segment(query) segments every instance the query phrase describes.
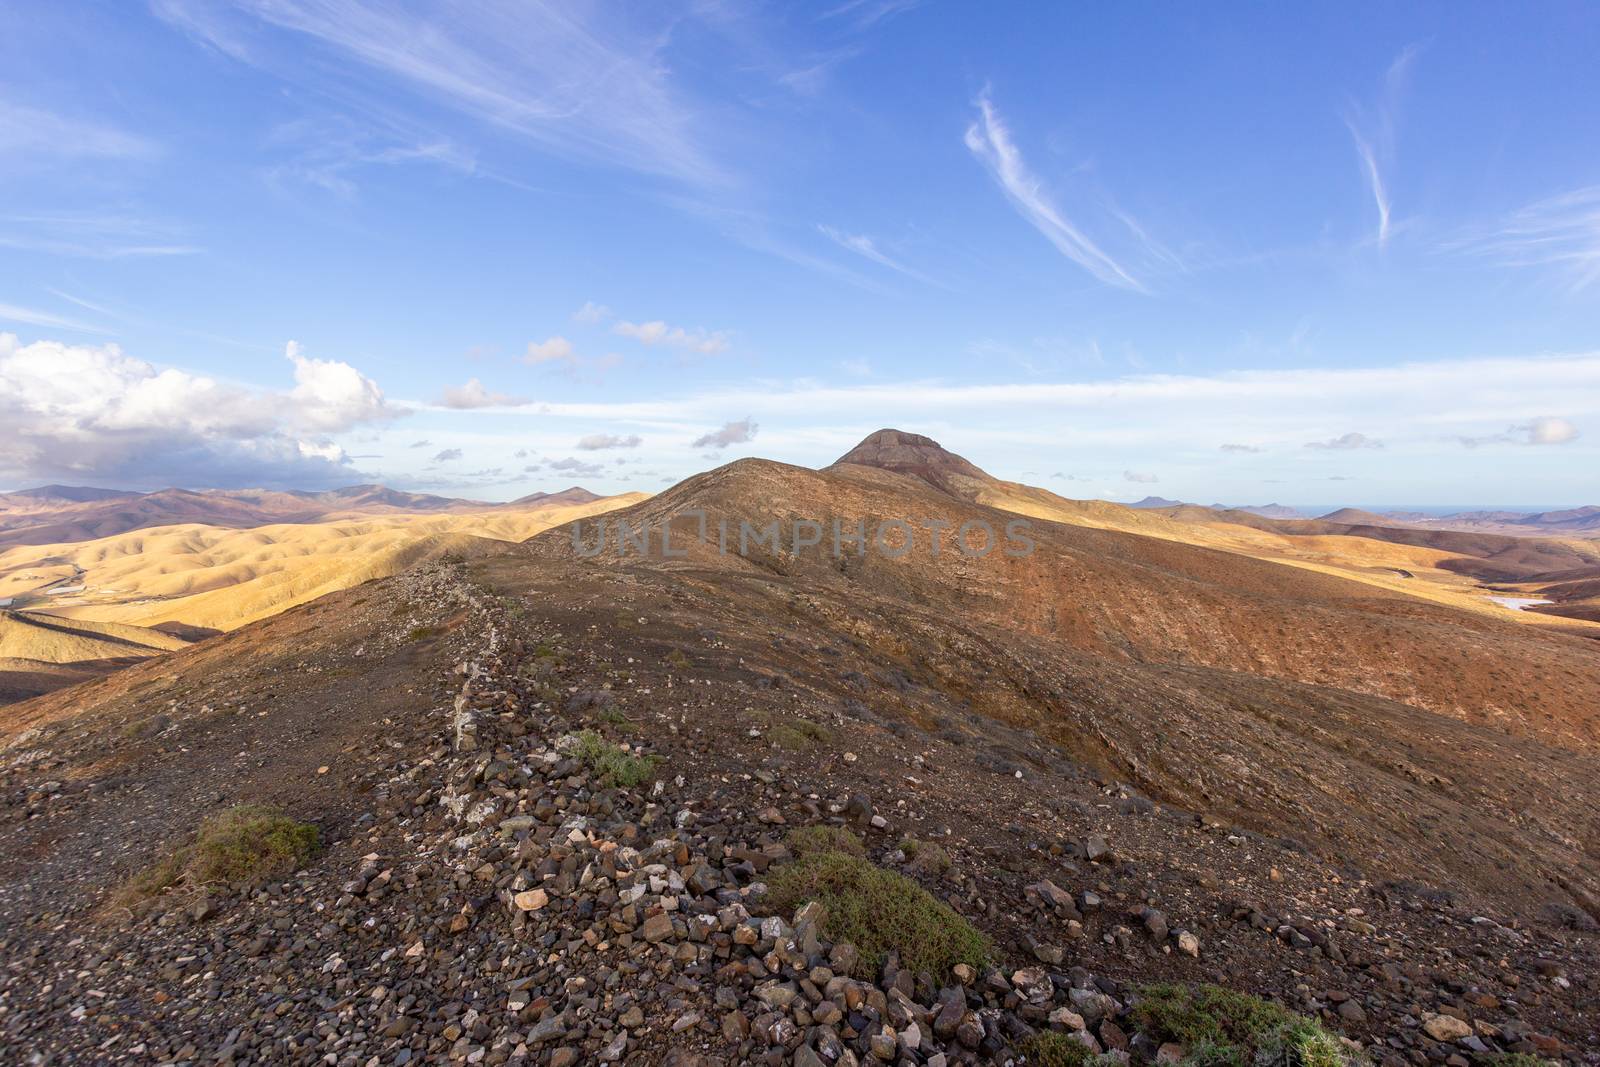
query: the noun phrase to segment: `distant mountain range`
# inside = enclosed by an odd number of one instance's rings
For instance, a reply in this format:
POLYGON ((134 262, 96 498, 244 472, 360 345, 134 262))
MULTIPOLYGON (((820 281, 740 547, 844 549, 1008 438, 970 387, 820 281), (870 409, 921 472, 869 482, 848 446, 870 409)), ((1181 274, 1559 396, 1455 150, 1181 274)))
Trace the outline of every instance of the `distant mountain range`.
MULTIPOLYGON (((1600 506, 1589 506, 1534 512, 1506 510, 1472 510, 1443 514, 1433 514, 1412 510, 1375 511, 1351 507, 1342 507, 1315 517, 1319 521, 1348 525, 1373 526, 1411 526, 1435 529, 1492 532, 1544 536, 1565 536, 1588 537, 1600 534, 1600 506)), ((1305 519, 1314 517, 1304 509, 1274 503, 1265 505, 1209 505, 1209 510, 1241 512, 1274 519, 1305 519)), ((1207 507, 1157 496, 1148 496, 1124 506, 1144 510, 1207 507)))
POLYGON ((461 514, 540 505, 583 504, 601 497, 576 485, 555 493, 538 493, 502 504, 394 490, 381 485, 367 484, 317 492, 260 489, 194 490, 171 488, 146 493, 54 484, 0 495, 0 547, 80 542, 146 528, 194 523, 237 529, 280 523, 305 523, 390 514, 461 514))

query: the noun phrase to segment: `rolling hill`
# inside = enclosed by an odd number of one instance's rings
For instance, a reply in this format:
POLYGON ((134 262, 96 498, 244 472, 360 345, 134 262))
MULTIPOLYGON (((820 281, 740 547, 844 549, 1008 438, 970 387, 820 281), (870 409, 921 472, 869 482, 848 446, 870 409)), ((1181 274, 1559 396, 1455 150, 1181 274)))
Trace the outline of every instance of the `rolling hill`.
MULTIPOLYGON (((1154 1059, 1164 1037, 1143 1008, 1152 982, 1218 982, 1270 997, 1376 1057, 1428 1063, 1512 1051, 1578 1059, 1595 1031, 1600 672, 1588 627, 1472 607, 1447 581, 1377 575, 1378 566, 1447 552, 1373 538, 1189 521, 1002 483, 927 439, 885 430, 822 471, 747 458, 690 478, 657 496, 447 555, 276 612, 108 677, 0 710, 0 938, 7 956, 48 961, 61 977, 46 988, 0 971, 0 1040, 87 1063, 123 1047, 159 1061, 472 1061, 696 1063, 779 1062, 1016 1062, 1038 1030, 1154 1059), (231 804, 269 805, 315 826, 324 847, 256 883, 188 882, 131 892, 231 804), (975 946, 960 971, 941 958, 899 971, 907 898, 938 918, 931 942, 975 946), (895 954, 867 957, 825 915, 888 915, 895 954), (824 863, 839 906, 799 912, 771 889, 824 863), (987 523, 1015 552, 968 543, 987 523), (731 551, 742 528, 779 533, 731 551), (1370 554, 1317 564, 1317 552, 1370 554)), ((225 543, 178 528, 193 549, 124 544, 84 571, 138 557, 201 555, 225 543)), ((169 577, 203 598, 204 566, 169 577)), ((348 538, 387 537, 395 528, 367 519, 348 538)), ((249 555, 230 543, 222 570, 249 555)))

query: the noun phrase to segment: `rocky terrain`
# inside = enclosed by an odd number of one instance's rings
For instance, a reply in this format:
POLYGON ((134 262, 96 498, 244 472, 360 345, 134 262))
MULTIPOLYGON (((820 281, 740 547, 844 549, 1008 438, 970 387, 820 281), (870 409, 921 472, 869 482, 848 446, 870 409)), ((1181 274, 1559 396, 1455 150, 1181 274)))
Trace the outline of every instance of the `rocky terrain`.
MULTIPOLYGON (((1129 1063, 1203 1062, 1197 1030, 1179 1031, 1171 986, 1242 989, 1320 1025, 1331 1043, 1262 1063, 1490 1064, 1503 1054, 1600 1064, 1600 937, 1595 928, 1596 762, 1581 701, 1543 705, 1462 682, 1438 699, 1422 650, 1427 635, 1453 633, 1467 668, 1592 672, 1593 641, 1434 608, 1286 568, 1104 531, 1041 529, 1039 560, 910 564, 792 553, 724 558, 702 542, 684 559, 576 555, 566 529, 465 560, 433 560, 72 689, 11 706, 0 720, 0 1062, 911 1064, 1079 1062, 1077 1049, 1129 1063), (239 803, 273 806, 321 831, 321 850, 264 880, 126 890, 217 813, 239 803), (887 958, 840 935, 856 902, 821 908, 782 897, 817 841, 886 873, 885 914, 908 883, 926 890, 936 928, 908 924, 887 958), (1254 634, 1294 625, 1323 658, 1263 660, 1254 634), (1389 671, 1365 646, 1388 632, 1389 671)), ((905 472, 853 462, 826 472, 738 463, 629 510, 635 520, 689 505, 736 516, 763 499, 845 514, 966 515, 979 506, 932 483, 926 452, 905 472)))

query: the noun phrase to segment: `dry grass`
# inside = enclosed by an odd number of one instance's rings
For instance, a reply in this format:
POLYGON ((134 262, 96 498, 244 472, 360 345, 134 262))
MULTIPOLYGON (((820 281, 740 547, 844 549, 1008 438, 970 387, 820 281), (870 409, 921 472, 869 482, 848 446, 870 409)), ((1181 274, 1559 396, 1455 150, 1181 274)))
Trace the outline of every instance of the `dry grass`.
POLYGON ((240 804, 204 821, 192 842, 178 849, 161 862, 137 874, 117 892, 114 903, 127 907, 173 888, 197 890, 210 885, 240 886, 288 875, 314 856, 320 847, 320 832, 315 825, 299 822, 271 808, 240 804))

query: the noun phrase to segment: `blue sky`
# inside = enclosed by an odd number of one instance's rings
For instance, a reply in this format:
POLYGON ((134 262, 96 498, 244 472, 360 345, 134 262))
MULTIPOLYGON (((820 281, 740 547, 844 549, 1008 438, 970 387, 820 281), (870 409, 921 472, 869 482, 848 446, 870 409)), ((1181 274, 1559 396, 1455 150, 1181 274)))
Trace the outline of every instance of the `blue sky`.
POLYGON ((580 482, 598 491, 650 489, 744 454, 819 466, 885 424, 930 434, 991 471, 1073 496, 1304 503, 1581 503, 1600 497, 1600 72, 1591 60, 1600 14, 1585 4, 1234 7, 997 5, 871 0, 825 5, 381 4, 364 0, 157 0, 153 4, 23 1, 0 10, 0 484, 320 486, 365 481, 496 500, 580 482))

